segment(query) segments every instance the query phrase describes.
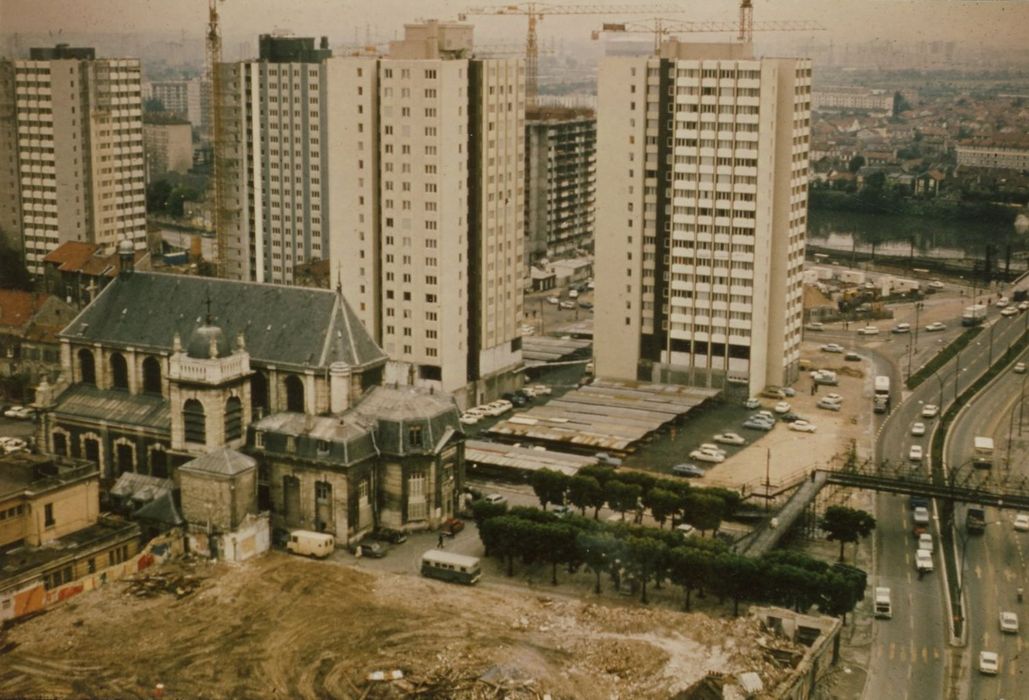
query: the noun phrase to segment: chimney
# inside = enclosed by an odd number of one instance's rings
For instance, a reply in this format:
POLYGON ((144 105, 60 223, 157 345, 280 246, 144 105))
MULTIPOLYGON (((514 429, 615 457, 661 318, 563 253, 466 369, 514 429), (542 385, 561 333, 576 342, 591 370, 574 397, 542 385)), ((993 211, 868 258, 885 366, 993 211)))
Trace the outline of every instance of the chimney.
POLYGON ((346 411, 350 405, 350 382, 351 368, 346 362, 335 362, 330 365, 330 411, 337 414, 346 411))

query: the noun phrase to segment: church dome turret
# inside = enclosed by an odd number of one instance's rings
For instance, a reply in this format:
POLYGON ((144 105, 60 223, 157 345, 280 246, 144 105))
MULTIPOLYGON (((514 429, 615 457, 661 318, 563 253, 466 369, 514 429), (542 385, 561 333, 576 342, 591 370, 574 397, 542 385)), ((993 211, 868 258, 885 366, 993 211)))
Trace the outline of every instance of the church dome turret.
POLYGON ((211 359, 228 356, 230 352, 229 342, 221 328, 213 323, 209 318, 193 331, 186 349, 189 357, 200 359, 211 359))

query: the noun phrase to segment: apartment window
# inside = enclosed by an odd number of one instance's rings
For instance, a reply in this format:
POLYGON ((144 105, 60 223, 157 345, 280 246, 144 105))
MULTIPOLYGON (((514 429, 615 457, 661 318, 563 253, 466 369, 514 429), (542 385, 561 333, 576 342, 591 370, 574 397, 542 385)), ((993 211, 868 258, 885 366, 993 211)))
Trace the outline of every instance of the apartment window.
POLYGON ((44 523, 46 528, 54 527, 55 522, 52 503, 47 503, 44 507, 44 523))

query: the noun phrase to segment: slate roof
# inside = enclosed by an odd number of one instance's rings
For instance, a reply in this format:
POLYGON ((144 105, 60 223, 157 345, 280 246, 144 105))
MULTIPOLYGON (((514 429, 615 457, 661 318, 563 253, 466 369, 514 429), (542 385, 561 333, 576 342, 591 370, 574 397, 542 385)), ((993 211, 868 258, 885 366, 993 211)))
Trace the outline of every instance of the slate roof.
POLYGON ((344 299, 334 291, 317 289, 145 272, 117 277, 61 334, 62 338, 170 352, 176 332, 185 343, 206 315, 206 302, 209 298, 212 319, 232 341, 243 332, 252 363, 300 367, 327 367, 334 362, 343 362, 353 367, 371 366, 386 361, 386 355, 374 342, 344 299))
POLYGON ((265 452, 285 454, 290 449, 286 437, 294 437, 293 454, 303 458, 346 465, 355 464, 378 454, 372 426, 365 424, 359 416, 309 416, 299 413, 281 412, 267 416, 252 425, 252 430, 265 433, 262 448, 265 452))
POLYGON ((412 386, 376 386, 369 391, 347 415, 356 414, 375 425, 376 444, 381 453, 403 456, 412 453, 425 454, 435 450, 440 439, 450 429, 452 433, 462 433, 457 406, 452 397, 446 394, 430 393, 412 386), (410 427, 422 427, 421 444, 411 444, 410 427))
POLYGON ((233 476, 256 468, 256 460, 233 449, 224 447, 207 453, 180 466, 178 470, 201 474, 220 476, 233 476))
POLYGON ((169 434, 171 420, 169 402, 159 396, 145 394, 133 395, 123 391, 102 390, 90 385, 74 384, 61 394, 59 403, 53 413, 60 417, 82 418, 133 427, 142 427, 154 429, 165 435, 169 434))

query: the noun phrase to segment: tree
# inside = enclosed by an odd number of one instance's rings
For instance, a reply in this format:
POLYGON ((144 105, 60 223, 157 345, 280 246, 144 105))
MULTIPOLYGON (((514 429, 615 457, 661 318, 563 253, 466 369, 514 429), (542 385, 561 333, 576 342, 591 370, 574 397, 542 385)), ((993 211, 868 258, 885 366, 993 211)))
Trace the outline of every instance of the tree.
POLYGON ((32 287, 32 279, 24 264, 22 254, 12 247, 4 231, 0 228, 0 289, 13 289, 31 291, 32 287))
POLYGON ((601 590, 601 574, 608 569, 610 563, 614 560, 613 553, 617 550, 618 542, 614 537, 606 533, 578 532, 576 542, 579 558, 584 562, 585 566, 595 574, 595 593, 599 594, 601 590))
POLYGON ((641 583, 641 603, 648 604, 647 587, 648 581, 656 578, 661 567, 662 560, 666 559, 667 547, 660 541, 647 537, 630 537, 626 543, 626 564, 635 577, 641 583))
POLYGON ((552 576, 551 585, 558 585, 556 573, 558 564, 570 561, 576 557, 576 532, 574 528, 566 524, 558 523, 557 524, 537 526, 537 542, 544 545, 541 553, 543 558, 552 565, 552 576))
POLYGON ((605 493, 606 501, 611 508, 619 512, 624 520, 625 512, 636 508, 641 492, 641 487, 636 484, 626 484, 618 480, 612 480, 607 483, 605 487, 605 493))
POLYGON ((162 101, 157 98, 148 98, 143 102, 144 112, 150 113, 155 112, 161 112, 165 111, 165 107, 162 101))
POLYGON ((569 502, 580 510, 585 517, 585 509, 591 507, 595 509, 594 518, 598 517, 599 508, 603 505, 605 501, 603 488, 596 478, 579 473, 569 479, 567 497, 569 502))
POLYGON ((678 495, 670 491, 659 487, 654 487, 647 495, 645 500, 649 502, 651 513, 654 518, 662 529, 669 516, 673 516, 679 507, 680 499, 678 495))
POLYGON ((161 212, 165 211, 168 205, 168 201, 173 189, 173 185, 166 179, 157 179, 150 183, 146 189, 146 204, 148 212, 161 212))
POLYGON ((849 162, 848 168, 849 172, 853 173, 857 173, 866 163, 864 156, 860 155, 854 155, 849 162))
POLYGON ((898 116, 902 113, 911 109, 911 106, 907 99, 904 97, 900 91, 896 91, 894 95, 894 100, 893 115, 898 116))
POLYGON ((830 506, 826 511, 820 522, 820 527, 827 532, 827 539, 831 541, 838 540, 840 544, 839 562, 844 562, 844 543, 857 543, 859 539, 870 534, 875 527, 876 523, 874 518, 866 512, 841 506, 830 506))
POLYGON ((683 520, 695 527, 703 533, 709 530, 716 531, 720 525, 725 506, 721 498, 706 493, 694 491, 688 494, 683 501, 683 520))
POLYGON ((491 503, 483 499, 474 501, 470 504, 473 519, 477 527, 481 528, 484 522, 489 519, 507 514, 507 503, 491 503))
POLYGON ((688 612, 691 610, 691 597, 692 591, 701 588, 708 580, 710 569, 711 555, 696 548, 685 546, 680 546, 672 549, 669 554, 671 578, 674 583, 683 587, 684 591, 684 610, 688 612))
POLYGON ((578 476, 591 477, 597 480, 603 488, 609 480, 615 479, 615 469, 609 466, 595 465, 589 465, 578 470, 576 474, 578 476))
POLYGON ((754 560, 738 555, 726 553, 716 558, 712 575, 721 585, 719 592, 732 597, 734 605, 733 616, 739 616, 739 603, 744 598, 755 599, 762 567, 754 560))
POLYGON ((529 483, 545 511, 548 503, 562 504, 564 500, 564 495, 567 488, 569 479, 565 474, 551 469, 544 468, 533 472, 530 476, 529 483))

